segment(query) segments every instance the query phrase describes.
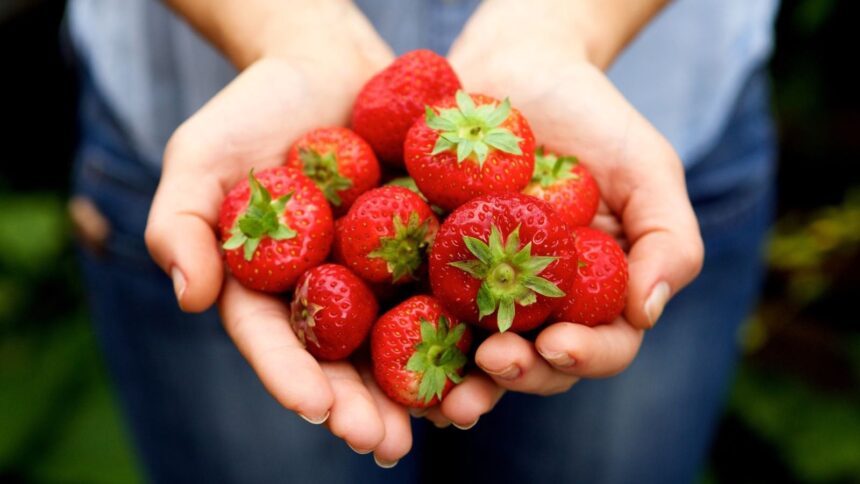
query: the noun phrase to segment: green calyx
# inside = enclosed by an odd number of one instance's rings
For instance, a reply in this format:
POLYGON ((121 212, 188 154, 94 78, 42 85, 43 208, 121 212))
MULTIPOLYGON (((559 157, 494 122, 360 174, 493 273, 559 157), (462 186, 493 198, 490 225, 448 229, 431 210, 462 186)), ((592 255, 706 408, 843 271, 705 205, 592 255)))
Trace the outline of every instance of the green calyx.
POLYGON ((314 329, 316 321, 315 317, 324 307, 308 302, 308 290, 310 278, 306 278, 302 286, 296 289, 293 299, 290 305, 290 322, 295 334, 305 346, 309 340, 320 348, 320 344, 315 334, 314 329))
POLYGON ((425 109, 425 117, 427 125, 440 133, 431 155, 451 150, 456 150, 458 163, 472 157, 476 159, 481 168, 491 149, 495 149, 508 153, 518 155, 522 154, 519 144, 523 139, 516 136, 508 129, 499 127, 509 116, 511 107, 507 98, 497 106, 487 104, 476 107, 471 97, 462 90, 456 93, 457 108, 444 109, 437 115, 428 105, 425 109))
POLYGON ((455 384, 461 383, 462 379, 458 372, 465 365, 467 358, 457 346, 465 331, 465 324, 459 324, 451 330, 447 319, 444 315, 439 317, 436 327, 422 318, 420 324, 421 342, 416 345, 415 352, 407 362, 406 369, 420 374, 421 378, 418 391, 418 397, 423 400, 425 404, 429 403, 435 395, 440 401, 447 381, 450 380, 455 384))
POLYGON ((340 206, 342 202, 338 192, 345 190, 353 186, 353 182, 348 178, 344 177, 339 173, 336 155, 332 152, 328 152, 322 155, 315 150, 303 148, 299 150, 299 156, 303 166, 303 173, 314 181, 323 193, 328 201, 336 206, 340 206))
POLYGON ((430 228, 430 219, 420 220, 417 212, 412 211, 405 225, 398 213, 394 215, 392 221, 395 233, 393 237, 382 237, 378 248, 367 255, 371 258, 382 258, 386 262, 388 271, 392 276, 392 282, 396 282, 405 277, 414 277, 414 273, 421 265, 427 250, 435 236, 435 232, 431 233, 430 228))
MULTIPOLYGON (((420 190, 412 177, 399 177, 389 181, 384 185, 389 186, 399 186, 408 189, 419 196, 425 202, 429 203, 429 201, 426 197, 420 190)), ((430 207, 433 212, 440 216, 444 215, 444 210, 435 205, 431 204, 430 207)))
POLYGON ((223 245, 224 250, 232 250, 244 246, 244 257, 246 261, 251 261, 260 242, 266 237, 278 240, 283 240, 295 237, 298 233, 280 221, 280 216, 283 214, 292 192, 273 201, 268 190, 253 176, 253 168, 248 176, 250 188, 250 194, 248 207, 236 220, 230 232, 231 236, 223 245))
POLYGON ((559 180, 574 180, 579 179, 579 175, 571 172, 571 169, 578 164, 578 158, 571 156, 557 156, 553 154, 545 154, 544 148, 542 147, 535 152, 535 165, 531 182, 540 183, 541 187, 546 187, 559 180))
POLYGON ((454 267, 463 270, 482 282, 477 295, 477 303, 479 311, 479 319, 497 312, 498 331, 504 332, 510 328, 515 316, 515 304, 527 306, 536 302, 538 294, 547 297, 557 298, 566 295, 554 283, 538 275, 550 264, 559 258, 551 256, 531 256, 531 241, 520 249, 519 226, 510 233, 504 243, 498 228, 494 225, 491 229, 488 243, 469 236, 463 236, 464 243, 476 259, 448 263, 454 267))

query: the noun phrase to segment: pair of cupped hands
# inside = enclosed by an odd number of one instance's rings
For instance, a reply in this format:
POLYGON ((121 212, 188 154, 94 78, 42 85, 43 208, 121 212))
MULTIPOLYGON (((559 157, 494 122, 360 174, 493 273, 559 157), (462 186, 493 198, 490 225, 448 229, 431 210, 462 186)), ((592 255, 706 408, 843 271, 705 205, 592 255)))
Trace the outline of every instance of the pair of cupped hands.
MULTIPOLYGON (((368 361, 317 362, 291 331, 285 300, 244 288, 225 272, 215 228, 223 196, 252 169, 281 165, 292 140, 314 127, 346 124, 357 92, 367 80, 393 60, 393 53, 354 6, 319 13, 295 23, 291 41, 251 57, 231 56, 243 69, 239 76, 176 130, 166 149, 161 180, 149 216, 145 240, 154 259, 171 276, 180 308, 190 312, 201 312, 217 302, 226 331, 276 401, 311 422, 324 425, 359 453, 373 452, 379 465, 390 466, 409 452, 412 442, 409 410, 389 400, 374 383, 368 361)), ((629 254, 629 291, 625 316, 598 328, 560 322, 544 327, 533 342, 513 333, 493 334, 476 349, 476 368, 437 406, 421 414, 439 426, 471 427, 509 391, 549 395, 567 391, 581 378, 608 377, 621 371, 632 362, 643 340, 643 332, 655 324, 669 298, 697 276, 704 254, 697 223, 687 195, 682 164, 670 144, 626 101, 601 71, 613 54, 589 52, 579 30, 545 20, 554 16, 521 2, 510 2, 502 9, 487 1, 474 14, 450 51, 449 59, 467 91, 508 98, 528 119, 539 143, 554 151, 579 157, 594 174, 604 198, 594 224, 623 240, 629 254)))

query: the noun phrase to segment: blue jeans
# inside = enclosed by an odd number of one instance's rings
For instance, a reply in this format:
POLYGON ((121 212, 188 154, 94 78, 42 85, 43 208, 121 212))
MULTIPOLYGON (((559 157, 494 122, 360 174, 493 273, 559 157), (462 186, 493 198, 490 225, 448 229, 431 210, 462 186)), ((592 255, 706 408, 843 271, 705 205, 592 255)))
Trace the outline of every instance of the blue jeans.
POLYGON ((566 394, 547 398, 510 393, 470 431, 438 430, 422 420, 414 420, 415 447, 393 470, 378 469, 369 456, 359 456, 324 429, 309 425, 273 401, 225 334, 214 310, 194 316, 177 310, 170 280, 149 258, 143 240, 146 215, 159 177, 139 159, 113 116, 90 84, 84 82, 81 103, 81 136, 74 183, 75 193, 91 198, 111 223, 112 231, 101 253, 80 250, 93 320, 142 464, 151 480, 158 482, 464 482, 513 482, 566 481, 593 483, 679 483, 692 481, 702 466, 737 358, 736 331, 757 298, 762 271, 760 249, 772 217, 774 147, 766 77, 762 71, 752 76, 714 149, 687 173, 690 196, 699 217, 706 246, 706 260, 700 277, 670 302, 658 326, 648 333, 638 357, 628 370, 614 378, 581 382, 566 394))

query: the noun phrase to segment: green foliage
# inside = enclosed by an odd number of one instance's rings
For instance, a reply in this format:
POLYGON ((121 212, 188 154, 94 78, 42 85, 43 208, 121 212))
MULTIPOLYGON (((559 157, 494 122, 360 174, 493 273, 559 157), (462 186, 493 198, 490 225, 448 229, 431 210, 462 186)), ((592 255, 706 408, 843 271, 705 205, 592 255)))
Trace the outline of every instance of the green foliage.
POLYGON ((58 195, 49 194, 19 195, 4 192, 0 197, 0 480, 105 483, 139 482, 139 477, 109 389, 97 346, 77 292, 77 273, 66 269, 73 267, 70 232, 64 205, 58 195))
POLYGON ((740 373, 735 385, 731 400, 731 410, 741 417, 744 422, 773 445, 783 457, 798 478, 806 482, 860 481, 860 399, 822 393, 789 375, 762 372, 747 368, 740 373))

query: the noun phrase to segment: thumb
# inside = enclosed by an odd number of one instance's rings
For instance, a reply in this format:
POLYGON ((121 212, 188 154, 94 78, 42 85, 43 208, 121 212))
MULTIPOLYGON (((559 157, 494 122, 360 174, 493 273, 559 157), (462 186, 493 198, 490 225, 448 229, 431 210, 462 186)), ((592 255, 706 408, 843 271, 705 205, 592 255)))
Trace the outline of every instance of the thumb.
POLYGON ((146 245, 155 262, 171 277, 179 306, 183 311, 194 312, 205 311, 214 303, 220 292, 223 279, 223 270, 219 244, 214 230, 224 190, 217 176, 199 169, 205 164, 193 162, 196 154, 185 149, 188 145, 182 142, 183 137, 177 133, 171 141, 165 153, 163 174, 149 214, 145 235, 146 245))

